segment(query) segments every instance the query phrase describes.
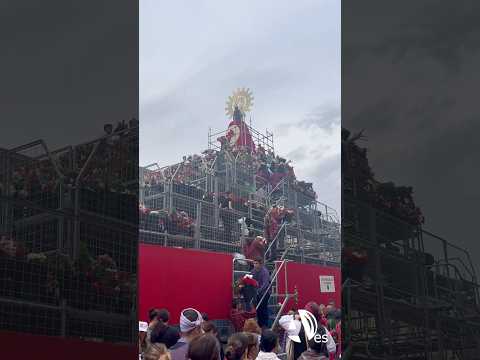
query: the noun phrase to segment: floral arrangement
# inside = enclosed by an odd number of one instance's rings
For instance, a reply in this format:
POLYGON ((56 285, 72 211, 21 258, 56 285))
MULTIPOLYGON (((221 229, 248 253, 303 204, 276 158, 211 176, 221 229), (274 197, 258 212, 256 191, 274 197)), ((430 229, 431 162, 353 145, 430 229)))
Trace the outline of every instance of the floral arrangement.
POLYGON ((72 288, 76 288, 75 282, 79 279, 85 278, 92 287, 93 290, 100 294, 113 296, 120 293, 126 293, 134 291, 136 287, 136 278, 127 272, 119 270, 114 260, 107 254, 100 255, 95 258, 91 258, 85 243, 81 241, 79 259, 73 263, 69 256, 58 251, 48 252, 31 252, 27 253, 24 247, 17 241, 4 235, 0 239, 0 256, 4 256, 19 262, 20 266, 26 266, 21 263, 42 266, 38 268, 34 267, 29 271, 37 271, 41 274, 45 274, 45 283, 35 284, 45 288, 48 295, 59 298, 64 290, 72 288))
POLYGON ((253 275, 249 274, 245 274, 238 282, 238 286, 241 287, 248 286, 252 286, 256 288, 258 288, 258 283, 254 278, 253 280, 253 275))
POLYGON ((119 271, 115 262, 109 255, 105 254, 103 255, 99 255, 91 265, 90 269, 86 273, 87 278, 92 284, 96 291, 105 294, 112 294, 131 290, 133 285, 131 280, 129 274, 123 271, 119 271))

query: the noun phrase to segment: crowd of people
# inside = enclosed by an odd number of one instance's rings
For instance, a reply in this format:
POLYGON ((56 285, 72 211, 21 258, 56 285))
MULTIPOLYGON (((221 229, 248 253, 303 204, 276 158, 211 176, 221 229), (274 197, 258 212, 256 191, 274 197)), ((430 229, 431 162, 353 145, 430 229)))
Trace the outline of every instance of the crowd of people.
POLYGON ((90 157, 93 149, 92 144, 79 145, 75 149, 76 165, 72 172, 68 172, 67 181, 69 186, 73 186, 78 174, 89 158, 91 159, 86 168, 81 179, 82 187, 95 191, 108 191, 118 193, 136 194, 137 190, 137 186, 132 186, 138 177, 138 120, 132 119, 129 121, 119 121, 115 129, 111 123, 104 126, 105 135, 100 141, 95 152, 91 158, 90 157))
POLYGON ((241 224, 245 226, 246 231, 242 233, 243 239, 243 254, 247 260, 254 260, 258 258, 266 258, 271 261, 277 260, 277 253, 278 249, 284 250, 285 246, 285 232, 282 228, 283 225, 286 225, 292 222, 294 211, 285 207, 273 205, 266 213, 264 219, 262 235, 257 235, 253 229, 251 219, 248 218, 240 219, 241 224), (268 248, 269 250, 268 254, 266 253, 268 248))
POLYGON ((172 326, 169 312, 165 309, 152 309, 148 315, 148 324, 140 327, 139 346, 140 359, 149 360, 277 360, 280 354, 287 354, 287 360, 329 360, 339 358, 341 353, 340 311, 331 303, 326 306, 310 302, 305 308, 312 313, 319 325, 315 336, 309 339, 297 309, 293 309, 282 317, 279 325, 272 330, 269 304, 272 293, 271 274, 264 261, 276 260, 278 250, 286 247, 282 225, 294 222, 294 210, 278 205, 264 207, 258 220, 247 216, 251 200, 258 206, 267 195, 266 191, 271 191, 284 180, 311 202, 315 201, 316 195, 312 184, 297 180, 291 163, 285 159, 275 155, 273 151, 254 144, 250 134, 235 134, 234 126, 240 126, 240 132, 246 131, 246 126, 238 116, 234 119, 226 134, 218 139, 221 145, 221 150, 208 150, 199 155, 186 156, 181 163, 153 171, 145 171, 143 181, 147 190, 167 184, 175 185, 174 192, 202 202, 202 224, 195 224, 192 218, 199 216, 194 205, 187 212, 171 211, 159 212, 140 206, 140 224, 153 223, 156 228, 172 234, 172 215, 181 217, 186 226, 180 228, 183 235, 195 233, 188 227, 209 226, 223 234, 225 241, 242 243, 243 259, 253 266, 234 285, 236 294, 230 318, 235 331, 226 341, 219 336, 219 332, 206 314, 192 308, 184 309, 175 321, 179 328, 172 326), (241 182, 242 189, 251 187, 259 190, 252 199, 253 191, 247 191, 242 194, 232 191, 228 186, 215 193, 204 192, 201 196, 193 183, 204 173, 221 176, 227 162, 236 165, 238 180, 242 182, 242 172, 252 176, 245 176, 245 184, 241 182), (300 343, 289 341, 290 337, 299 337, 300 343), (218 212, 219 222, 214 224, 215 216, 218 212), (326 340, 319 342, 314 341, 319 337, 326 340), (256 183, 249 183, 254 179, 256 183))
POLYGON ((413 197, 413 189, 410 187, 397 186, 391 182, 382 183, 377 181, 369 164, 367 156, 367 149, 360 147, 357 143, 363 137, 362 133, 353 135, 346 129, 342 129, 342 170, 345 190, 366 201, 378 208, 413 225, 419 225, 423 224, 425 220, 420 208, 416 206, 413 197))
POLYGON ((309 302, 305 307, 315 318, 318 325, 313 336, 307 333, 301 320, 299 310, 291 310, 280 318, 279 326, 272 330, 265 325, 261 326, 254 318, 247 319, 241 328, 229 336, 227 340, 221 338, 213 321, 209 320, 208 315, 193 308, 187 308, 181 312, 177 327, 170 325, 170 315, 167 309, 151 309, 148 314, 148 324, 140 323, 139 334, 139 360, 279 360, 279 354, 284 354, 287 360, 332 360, 341 358, 341 311, 331 302, 327 306, 319 305, 314 302, 309 302))
MULTIPOLYGON (((221 227, 223 235, 222 240, 226 242, 230 242, 241 241, 243 254, 248 260, 253 260, 258 257, 263 258, 267 255, 268 259, 273 260, 277 258, 277 249, 285 249, 285 233, 281 226, 291 223, 293 219, 294 211, 285 207, 274 205, 268 209, 264 217, 263 225, 262 223, 255 224, 251 218, 240 215, 232 209, 232 197, 221 194, 219 197, 219 216, 221 220, 221 227), (266 254, 267 247, 271 250, 266 254)), ((166 233, 170 235, 179 235, 193 237, 195 233, 196 221, 185 211, 179 211, 174 208, 169 212, 165 210, 154 210, 147 208, 144 204, 139 204, 139 222, 140 228, 151 231, 166 233)))
MULTIPOLYGON (((267 145, 255 144, 249 132, 249 128, 243 123, 242 116, 237 112, 237 118, 231 123, 240 124, 240 135, 232 133, 234 127, 230 126, 226 133, 217 140, 221 143, 221 150, 209 149, 199 154, 184 156, 182 161, 174 165, 154 170, 144 169, 142 182, 146 196, 164 192, 167 188, 175 194, 184 195, 189 198, 174 197, 182 211, 176 210, 182 220, 176 221, 176 215, 164 214, 147 201, 140 209, 141 227, 171 234, 190 236, 194 234, 194 227, 201 225, 199 234, 214 240, 229 243, 240 243, 244 249, 244 254, 249 258, 251 250, 257 255, 261 250, 262 241, 256 241, 255 237, 260 234, 265 238, 267 247, 271 244, 282 224, 292 219, 293 210, 272 206, 278 199, 278 204, 284 204, 283 188, 274 188, 284 179, 288 180, 290 191, 297 191, 297 206, 303 211, 316 202, 316 194, 311 183, 297 180, 291 162, 275 154, 267 145), (236 168, 234 172, 238 182, 231 188, 227 187, 229 179, 224 173, 227 161, 236 168), (214 175, 219 181, 218 188, 213 193, 211 187, 200 185, 199 179, 206 178, 207 174, 214 175), (256 225, 248 226, 252 233, 244 234, 238 225, 245 216, 250 216, 246 221, 256 225), (197 203, 203 204, 201 224, 197 224, 197 203), (219 216, 219 222, 215 222, 214 214, 219 216), (231 142, 237 135, 239 136, 237 142, 231 142), (218 203, 219 211, 212 209, 218 203), (250 250, 245 247, 245 242, 248 248, 253 244, 250 250), (275 195, 275 191, 283 192, 275 195), (189 204, 188 199, 193 199, 189 204)), ((276 257, 277 246, 284 247, 282 235, 274 242, 269 255, 272 259, 276 257)), ((313 225, 314 221, 304 221, 307 226, 313 225)), ((316 217, 322 213, 308 213, 316 217)))
POLYGON ((140 213, 139 220, 139 224, 142 229, 165 233, 172 235, 181 235, 191 237, 193 237, 195 229, 195 221, 184 211, 178 211, 174 208, 170 213, 162 210, 152 210, 140 204, 139 209, 140 213))
POLYGON ((168 180, 179 184, 186 183, 190 180, 195 179, 196 176, 209 172, 213 165, 216 157, 215 151, 211 149, 208 149, 199 154, 188 155, 183 157, 182 161, 176 164, 164 167, 165 168, 154 170, 148 170, 144 172, 143 182, 146 187, 151 187, 162 183, 168 180))

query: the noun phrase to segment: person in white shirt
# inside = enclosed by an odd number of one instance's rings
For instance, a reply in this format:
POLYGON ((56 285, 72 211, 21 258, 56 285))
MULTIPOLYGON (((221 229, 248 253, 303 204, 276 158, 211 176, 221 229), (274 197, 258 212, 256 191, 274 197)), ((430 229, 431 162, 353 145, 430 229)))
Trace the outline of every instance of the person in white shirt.
MULTIPOLYGON (((290 339, 296 336, 301 340, 301 334, 302 326, 299 314, 292 311, 290 311, 289 314, 282 316, 279 320, 279 324, 285 331, 287 338, 285 346, 285 351, 287 355, 287 360, 295 360, 295 353, 294 348, 295 342, 290 339)), ((303 346, 302 349, 296 352, 298 357, 303 351, 303 346)), ((304 341, 302 341, 300 345, 304 345, 304 341)))
MULTIPOLYGON (((279 325, 286 331, 287 337, 286 347, 285 350, 287 354, 287 360, 297 360, 302 353, 307 350, 308 346, 307 341, 301 319, 298 313, 292 311, 288 314, 283 316, 279 319, 279 325), (292 337, 297 337, 300 343, 291 340, 292 337)), ((325 329, 327 337, 326 347, 329 353, 336 353, 336 344, 328 329, 319 324, 317 325, 325 329)))
POLYGON ((277 356, 276 352, 278 351, 279 345, 278 337, 273 331, 269 330, 263 330, 260 341, 260 351, 256 359, 259 360, 281 360, 277 356))

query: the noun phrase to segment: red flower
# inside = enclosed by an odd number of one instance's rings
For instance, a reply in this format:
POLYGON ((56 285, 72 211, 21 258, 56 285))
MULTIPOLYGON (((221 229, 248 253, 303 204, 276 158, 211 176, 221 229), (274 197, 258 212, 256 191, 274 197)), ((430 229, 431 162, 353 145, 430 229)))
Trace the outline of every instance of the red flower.
POLYGON ((258 287, 258 282, 254 279, 249 277, 245 277, 240 280, 240 284, 243 285, 247 286, 248 285, 256 287, 258 287))

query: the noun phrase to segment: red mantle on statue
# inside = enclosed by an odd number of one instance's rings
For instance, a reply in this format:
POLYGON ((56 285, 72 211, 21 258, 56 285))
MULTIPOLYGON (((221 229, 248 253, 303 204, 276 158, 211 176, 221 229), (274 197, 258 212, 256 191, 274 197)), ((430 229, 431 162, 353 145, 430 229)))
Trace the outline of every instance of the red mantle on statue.
POLYGON ((231 146, 238 148, 245 148, 253 152, 255 151, 255 145, 252 136, 248 127, 246 123, 242 120, 232 120, 229 125, 226 135, 226 137, 229 142, 231 146))

